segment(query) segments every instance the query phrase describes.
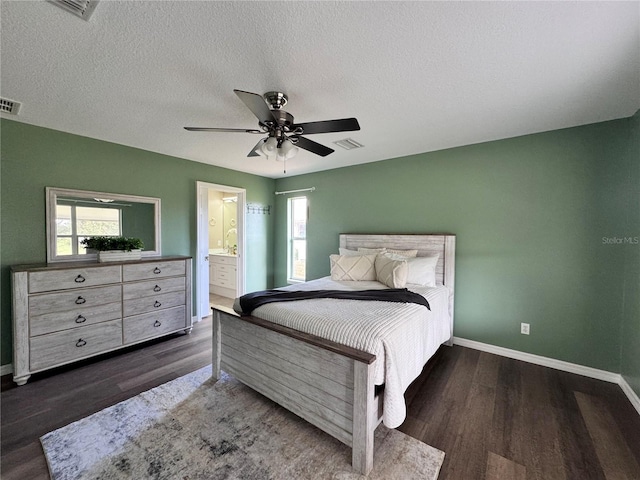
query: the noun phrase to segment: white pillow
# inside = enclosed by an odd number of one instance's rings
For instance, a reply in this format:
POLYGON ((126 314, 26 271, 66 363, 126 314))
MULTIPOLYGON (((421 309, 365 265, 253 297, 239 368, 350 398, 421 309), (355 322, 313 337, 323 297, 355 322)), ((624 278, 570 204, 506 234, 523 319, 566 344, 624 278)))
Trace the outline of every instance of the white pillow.
POLYGON ((409 258, 412 258, 417 256, 418 250, 402 250, 390 249, 386 249, 386 253, 398 255, 409 258))
POLYGON ((429 286, 436 287, 436 265, 438 261, 439 255, 430 256, 411 258, 407 259, 408 267, 407 284, 416 284, 424 286, 429 286))
POLYGON ((406 259, 399 260, 386 255, 378 255, 375 259, 375 268, 377 281, 382 283, 391 288, 404 288, 407 282, 408 266, 406 259))
POLYGON ((334 255, 330 255, 331 269, 331 279, 338 281, 359 281, 376 280, 375 261, 376 255, 334 255))

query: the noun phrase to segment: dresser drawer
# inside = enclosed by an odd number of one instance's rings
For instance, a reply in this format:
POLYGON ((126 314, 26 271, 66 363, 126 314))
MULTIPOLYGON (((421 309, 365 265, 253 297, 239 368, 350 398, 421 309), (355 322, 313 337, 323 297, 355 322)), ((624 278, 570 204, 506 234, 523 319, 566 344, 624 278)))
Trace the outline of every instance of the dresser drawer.
POLYGON ((123 265, 123 281, 131 281, 152 279, 165 277, 185 275, 186 269, 185 260, 180 260, 178 261, 162 261, 127 265, 123 265))
POLYGON ((231 289, 235 289, 236 285, 235 281, 233 281, 222 279, 217 279, 213 284, 213 285, 227 288, 231 289))
POLYGON ((228 265, 235 266, 236 264, 236 257, 213 255, 209 257, 212 263, 220 265, 228 265))
POLYGON ((109 351, 122 345, 122 320, 114 320, 84 327, 75 328, 61 332, 38 336, 30 339, 30 370, 34 371, 66 363, 103 352, 109 351))
POLYGON ((126 317, 143 313, 153 312, 168 308, 185 304, 185 291, 180 292, 172 292, 164 294, 160 294, 150 297, 144 297, 135 299, 125 300, 123 306, 123 316, 126 317))
POLYGON ((171 292, 180 291, 185 291, 186 281, 186 277, 176 277, 172 278, 160 278, 156 280, 123 284, 123 300, 136 299, 147 296, 154 296, 171 292))
POLYGON ((56 312, 33 316, 29 319, 30 329, 30 336, 35 336, 94 324, 111 320, 121 319, 122 315, 122 305, 120 301, 109 303, 102 305, 82 308, 82 306, 65 312, 56 312))
POLYGON ((174 331, 187 328, 188 324, 186 319, 184 306, 181 306, 155 312, 149 313, 126 318, 123 320, 124 342, 125 344, 137 342, 146 339, 162 335, 174 331))
POLYGON ((47 271, 40 271, 30 272, 28 278, 28 283, 29 293, 35 293, 58 290, 73 289, 121 282, 121 268, 118 264, 117 266, 99 267, 82 267, 70 269, 47 271))
POLYGON ((79 308, 88 308, 109 303, 120 302, 122 298, 122 287, 119 285, 111 285, 113 286, 91 288, 29 296, 29 316, 36 316, 48 313, 70 311, 75 311, 79 308))
POLYGON ((210 283, 214 285, 221 286, 227 288, 231 288, 235 289, 236 285, 236 267, 232 265, 225 265, 213 264, 213 274, 210 283))
POLYGON ((224 280, 229 280, 231 276, 230 272, 221 270, 219 268, 216 274, 216 279, 219 280, 223 281, 224 280))
POLYGON ((215 267, 218 272, 223 272, 229 274, 235 274, 236 270, 236 266, 234 265, 216 265, 215 267))

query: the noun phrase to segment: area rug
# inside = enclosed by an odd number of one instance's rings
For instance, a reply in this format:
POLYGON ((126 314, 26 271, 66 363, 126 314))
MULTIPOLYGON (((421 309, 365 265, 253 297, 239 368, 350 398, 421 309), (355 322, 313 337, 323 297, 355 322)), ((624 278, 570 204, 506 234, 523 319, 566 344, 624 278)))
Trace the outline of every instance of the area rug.
MULTIPOLYGON (((216 383, 211 377, 211 365, 136 396, 69 425, 44 435, 41 440, 53 480, 90 479, 110 480, 117 479, 215 480, 220 479, 328 479, 347 480, 363 478, 351 468, 351 449, 226 374, 216 383)), ((413 479, 436 480, 444 458, 444 453, 395 430, 390 430, 381 425, 376 429, 374 467, 368 479, 413 479)))

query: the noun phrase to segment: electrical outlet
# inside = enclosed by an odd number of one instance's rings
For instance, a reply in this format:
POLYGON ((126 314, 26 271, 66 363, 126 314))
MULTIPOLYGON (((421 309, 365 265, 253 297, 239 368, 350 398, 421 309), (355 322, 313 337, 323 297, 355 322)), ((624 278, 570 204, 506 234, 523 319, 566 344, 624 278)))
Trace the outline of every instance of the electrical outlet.
POLYGON ((526 323, 521 323, 521 334, 528 335, 530 334, 530 324, 526 323))

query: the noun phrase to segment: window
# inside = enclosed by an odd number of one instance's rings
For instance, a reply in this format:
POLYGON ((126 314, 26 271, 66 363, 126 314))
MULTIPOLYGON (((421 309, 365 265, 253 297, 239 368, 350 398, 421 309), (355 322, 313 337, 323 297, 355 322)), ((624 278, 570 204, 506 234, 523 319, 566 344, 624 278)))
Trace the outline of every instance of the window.
POLYGON ((121 210, 117 208, 89 207, 83 207, 72 204, 56 204, 56 251, 58 255, 82 255, 87 253, 80 243, 85 237, 94 236, 121 236, 121 210))
POLYGON ((306 280, 306 236, 307 214, 307 197, 296 197, 288 199, 288 282, 300 282, 306 280))

